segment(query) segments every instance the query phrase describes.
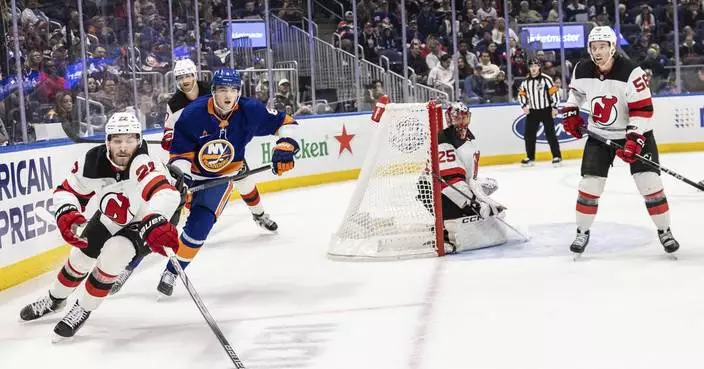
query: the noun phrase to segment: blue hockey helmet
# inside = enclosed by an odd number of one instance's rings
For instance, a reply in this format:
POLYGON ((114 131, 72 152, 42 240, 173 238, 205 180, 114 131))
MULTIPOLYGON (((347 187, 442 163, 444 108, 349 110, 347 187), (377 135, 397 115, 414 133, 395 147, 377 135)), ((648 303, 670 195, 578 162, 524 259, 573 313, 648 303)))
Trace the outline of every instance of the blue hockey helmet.
POLYGON ((211 84, 213 90, 219 86, 233 87, 239 89, 241 88, 241 79, 238 71, 234 69, 230 68, 224 68, 218 70, 214 72, 211 84))

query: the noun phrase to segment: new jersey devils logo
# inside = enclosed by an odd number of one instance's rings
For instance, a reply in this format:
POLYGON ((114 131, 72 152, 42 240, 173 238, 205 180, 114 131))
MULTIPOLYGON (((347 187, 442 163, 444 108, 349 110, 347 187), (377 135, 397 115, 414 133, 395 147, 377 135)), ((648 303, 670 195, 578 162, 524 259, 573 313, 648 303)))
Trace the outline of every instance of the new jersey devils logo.
POLYGON ((617 97, 613 96, 608 97, 604 96, 599 96, 592 99, 592 115, 594 122, 606 126, 613 124, 616 120, 618 116, 618 112, 616 108, 616 104, 618 100, 617 97))
POLYGON ((125 225, 129 223, 135 215, 130 212, 130 201, 124 194, 120 193, 110 192, 103 196, 100 202, 100 209, 103 214, 119 225, 125 225))

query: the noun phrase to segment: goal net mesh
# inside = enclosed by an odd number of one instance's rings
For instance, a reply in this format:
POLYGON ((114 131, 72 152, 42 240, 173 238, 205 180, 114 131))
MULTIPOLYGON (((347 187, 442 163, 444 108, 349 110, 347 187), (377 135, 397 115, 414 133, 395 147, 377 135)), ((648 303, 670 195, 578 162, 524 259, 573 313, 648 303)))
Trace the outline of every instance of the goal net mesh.
POLYGON ((431 104, 388 104, 379 124, 364 162, 356 188, 340 227, 333 236, 328 251, 329 256, 344 258, 406 258, 436 255, 437 239, 435 231, 436 219, 436 210, 433 193, 434 182, 429 170, 432 166, 431 159, 436 150, 433 146, 438 117, 442 118, 441 114, 432 114, 433 109, 441 109, 431 104))

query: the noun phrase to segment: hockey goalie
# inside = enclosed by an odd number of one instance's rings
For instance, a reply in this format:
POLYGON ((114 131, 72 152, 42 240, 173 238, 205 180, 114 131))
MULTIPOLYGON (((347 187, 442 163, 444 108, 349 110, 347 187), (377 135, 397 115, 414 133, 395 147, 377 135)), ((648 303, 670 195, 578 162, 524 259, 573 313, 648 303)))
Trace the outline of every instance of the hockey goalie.
MULTIPOLYGON (((457 252, 500 245, 508 241, 505 228, 496 217, 504 217, 506 208, 490 197, 498 188, 497 182, 490 178, 479 178, 478 173, 480 153, 474 136, 469 128, 471 113, 464 103, 453 103, 447 109, 445 114, 447 127, 438 134, 438 158, 441 180, 441 204, 444 229, 445 253, 457 252)), ((424 195, 431 191, 431 185, 426 177, 421 177, 418 182, 419 199, 428 210, 432 212, 432 204, 428 199, 433 197, 424 195)))

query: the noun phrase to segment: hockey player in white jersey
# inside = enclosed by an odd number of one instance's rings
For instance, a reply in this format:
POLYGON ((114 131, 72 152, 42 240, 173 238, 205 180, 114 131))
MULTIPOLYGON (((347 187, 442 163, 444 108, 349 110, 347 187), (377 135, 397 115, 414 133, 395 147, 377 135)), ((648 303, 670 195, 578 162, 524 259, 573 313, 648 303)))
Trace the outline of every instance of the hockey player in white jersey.
POLYGON ((659 239, 667 253, 675 252, 679 247, 670 230, 670 220, 669 209, 659 171, 648 166, 637 160, 637 153, 658 163, 658 151, 653 132, 653 110, 648 75, 639 67, 628 60, 616 54, 616 34, 609 26, 594 27, 588 37, 588 49, 591 59, 579 62, 575 67, 567 103, 563 109, 564 129, 575 138, 582 138, 587 129, 622 145, 622 149, 615 150, 593 137, 588 137, 584 148, 576 209, 577 235, 569 250, 580 255, 589 242, 591 226, 597 212, 599 199, 604 189, 609 170, 616 155, 630 165, 630 170, 639 191, 644 198, 647 210, 656 226, 659 239), (586 103, 590 112, 587 123, 579 114, 579 108, 586 103))
MULTIPOLYGON (((450 249, 446 248, 446 252, 461 251, 499 245, 508 241, 503 227, 497 223, 496 216, 503 217, 505 208, 489 196, 497 190, 498 186, 494 179, 478 177, 480 152, 475 142, 475 138, 469 129, 471 113, 465 104, 457 102, 448 107, 446 114, 447 127, 438 136, 438 156, 440 175, 445 181, 441 183, 442 203, 442 213, 445 230, 445 241, 450 244, 450 249)), ((430 183, 423 178, 418 184, 421 202, 432 211, 432 204, 428 200, 433 196, 423 195, 431 190, 430 183)))
POLYGON ((107 295, 118 276, 133 258, 153 251, 164 254, 164 246, 177 250, 179 246, 177 229, 168 221, 181 202, 181 192, 174 187, 175 181, 163 165, 149 156, 146 145, 141 136, 141 124, 132 113, 115 113, 105 126, 106 138, 105 145, 95 147, 74 163, 70 174, 55 190, 54 199, 57 228, 65 241, 73 246, 69 256, 46 295, 23 308, 20 314, 21 320, 30 321, 63 309, 70 294, 87 278, 84 289, 66 316, 55 326, 54 331, 59 339, 74 336, 107 295), (98 208, 88 222, 84 215, 85 207, 93 197, 98 208), (87 224, 80 238, 76 233, 78 226, 87 224))

